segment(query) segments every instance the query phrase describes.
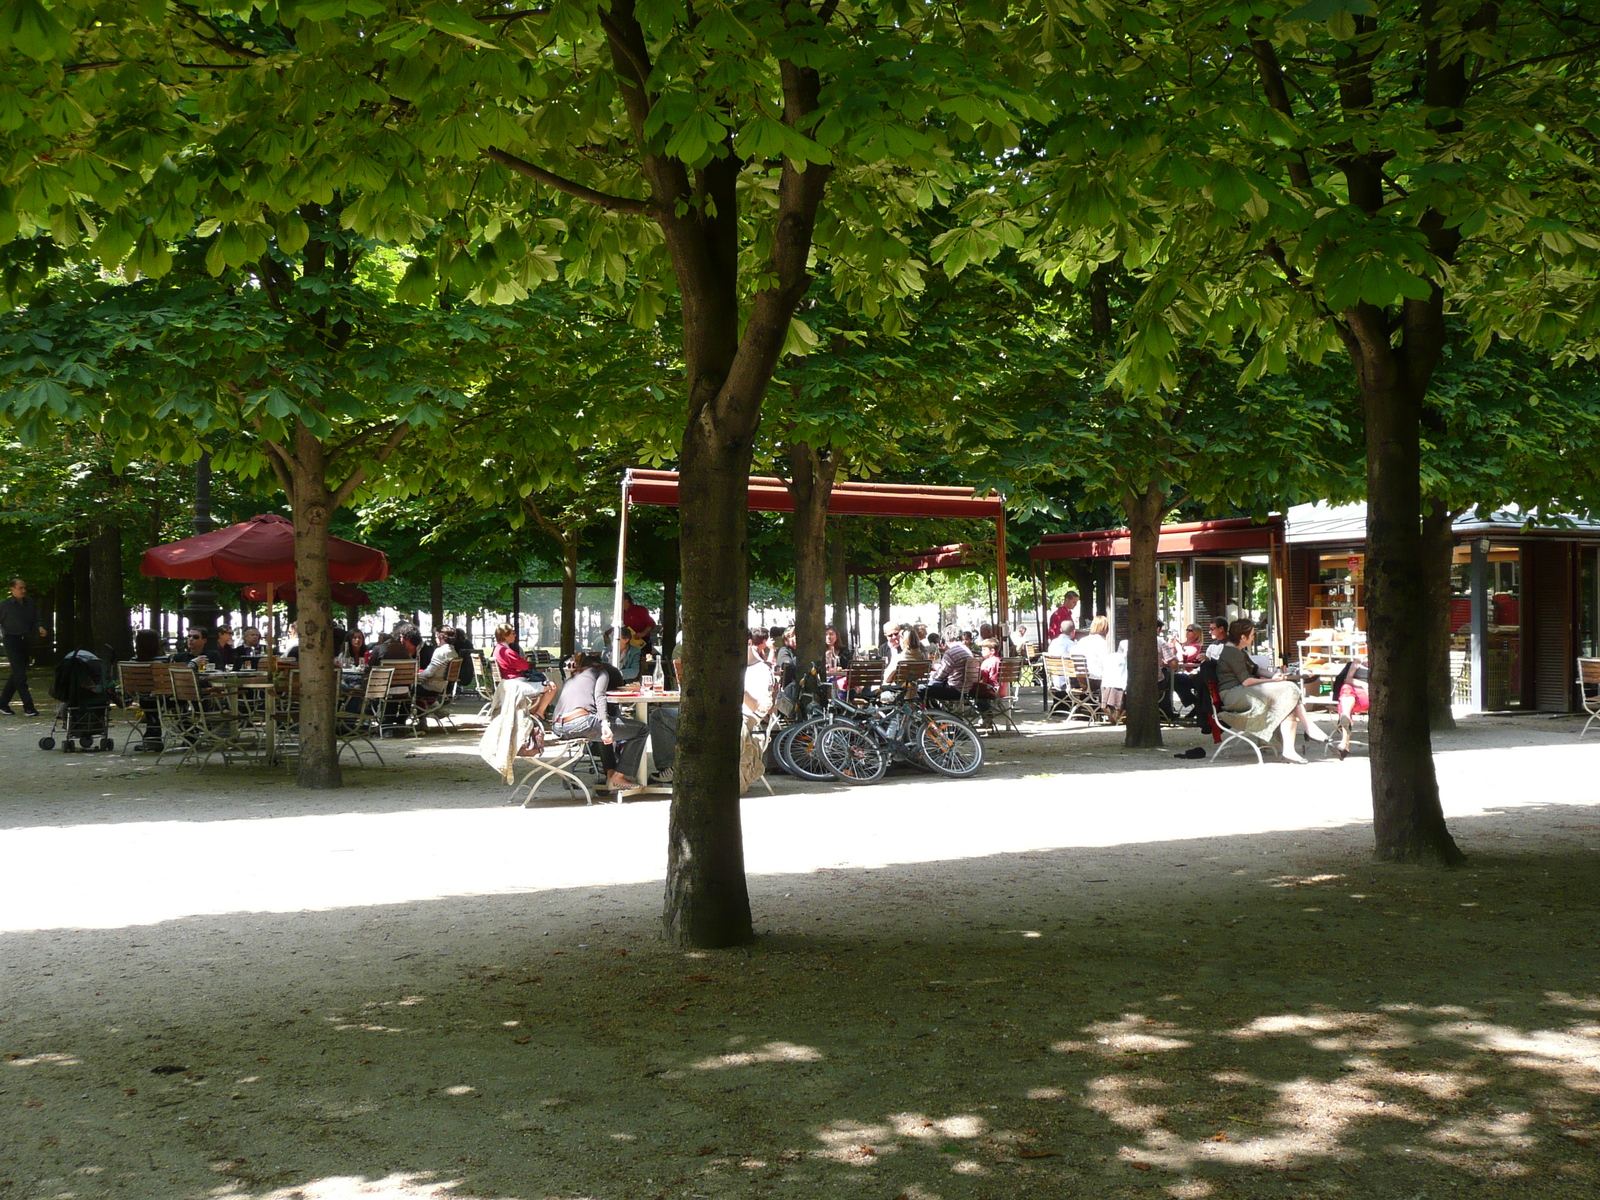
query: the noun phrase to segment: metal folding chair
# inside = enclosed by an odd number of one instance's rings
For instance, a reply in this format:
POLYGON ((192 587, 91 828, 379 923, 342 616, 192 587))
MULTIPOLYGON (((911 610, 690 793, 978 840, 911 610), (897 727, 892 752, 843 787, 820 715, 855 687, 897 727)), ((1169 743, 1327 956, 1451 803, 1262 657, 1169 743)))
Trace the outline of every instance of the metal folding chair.
POLYGON ((979 697, 976 702, 978 711, 984 724, 990 732, 998 732, 995 718, 1002 722, 1014 733, 1021 734, 1013 715, 1025 660, 1019 658, 1001 659, 998 676, 1000 695, 995 697, 979 697))
POLYGON ((1248 714, 1229 714, 1223 708, 1219 688, 1214 677, 1207 676, 1204 682, 1209 691, 1212 711, 1209 715, 1212 735, 1216 747, 1209 761, 1214 764, 1222 752, 1235 741, 1245 745, 1254 753, 1258 765, 1264 764, 1262 749, 1270 745, 1267 741, 1228 722, 1225 718, 1232 716, 1242 718, 1248 714))
POLYGON ((356 742, 365 742, 380 765, 384 763, 372 737, 380 732, 385 706, 389 698, 394 672, 392 668, 375 668, 370 670, 364 682, 359 704, 354 713, 341 712, 337 737, 340 755, 348 747, 360 764, 361 756, 356 742))
POLYGON ((457 657, 447 664, 443 692, 433 692, 418 685, 414 690, 412 720, 419 731, 425 728, 426 721, 434 720, 442 730, 447 724, 451 729, 455 728, 451 710, 458 688, 462 662, 457 657))
POLYGON ((1580 734, 1580 741, 1595 720, 1600 720, 1600 658, 1581 658, 1577 659, 1578 674, 1577 679, 1582 707, 1588 718, 1580 734))
POLYGON ((414 660, 385 660, 384 666, 393 672, 390 685, 388 702, 384 707, 380 725, 380 737, 406 731, 412 736, 419 736, 418 726, 413 719, 416 703, 417 664, 414 660))
POLYGON ((154 679, 153 664, 136 662, 118 662, 119 691, 127 718, 127 735, 120 753, 127 754, 136 741, 142 741, 147 727, 146 711, 142 701, 148 697, 154 703, 154 679))

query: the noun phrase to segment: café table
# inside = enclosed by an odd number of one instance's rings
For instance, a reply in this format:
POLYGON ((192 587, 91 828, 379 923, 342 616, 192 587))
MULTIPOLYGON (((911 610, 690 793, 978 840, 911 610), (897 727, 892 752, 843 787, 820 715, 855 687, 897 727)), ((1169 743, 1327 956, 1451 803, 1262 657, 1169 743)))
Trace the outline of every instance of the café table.
POLYGON ((644 724, 647 730, 645 748, 641 761, 639 786, 619 791, 617 797, 619 802, 637 795, 671 795, 672 786, 648 783, 654 771, 653 745, 649 733, 649 706, 653 704, 667 704, 676 705, 681 702, 681 693, 674 691, 647 691, 640 689, 625 689, 606 693, 607 701, 622 707, 632 704, 634 718, 644 724))

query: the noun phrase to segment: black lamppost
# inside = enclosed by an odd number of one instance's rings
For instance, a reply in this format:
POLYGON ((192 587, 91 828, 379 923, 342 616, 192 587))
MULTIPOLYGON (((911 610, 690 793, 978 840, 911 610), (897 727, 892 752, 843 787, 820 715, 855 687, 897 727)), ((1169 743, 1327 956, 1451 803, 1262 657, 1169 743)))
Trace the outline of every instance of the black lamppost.
MULTIPOLYGON (((205 630, 208 643, 214 640, 215 632, 222 610, 217 601, 217 595, 210 580, 195 580, 186 588, 187 604, 180 612, 189 628, 205 630)), ((195 466, 195 488, 193 526, 196 535, 208 532, 215 526, 210 509, 211 463, 209 452, 203 450, 195 466)))

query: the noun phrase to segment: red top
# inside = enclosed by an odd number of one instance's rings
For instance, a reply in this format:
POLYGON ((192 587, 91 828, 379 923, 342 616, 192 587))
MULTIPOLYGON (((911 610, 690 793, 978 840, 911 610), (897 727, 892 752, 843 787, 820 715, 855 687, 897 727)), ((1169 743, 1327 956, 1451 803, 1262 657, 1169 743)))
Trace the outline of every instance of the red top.
POLYGON ((1048 626, 1048 640, 1054 640, 1062 631, 1063 626, 1067 626, 1070 630, 1075 631, 1075 625, 1071 618, 1073 608, 1064 604, 1050 615, 1048 626))
POLYGON ((632 631, 637 635, 646 635, 656 627, 656 623, 644 606, 635 604, 624 609, 622 621, 624 626, 632 631))
POLYGON ((498 643, 495 650, 495 658, 502 678, 522 678, 532 669, 530 663, 508 643, 498 643))

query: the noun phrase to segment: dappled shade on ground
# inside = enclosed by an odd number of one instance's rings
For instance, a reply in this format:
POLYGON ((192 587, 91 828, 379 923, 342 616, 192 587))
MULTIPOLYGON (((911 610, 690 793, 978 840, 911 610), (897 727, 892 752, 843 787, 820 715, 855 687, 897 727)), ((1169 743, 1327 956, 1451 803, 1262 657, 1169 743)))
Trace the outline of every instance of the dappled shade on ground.
MULTIPOLYGON (((1 1174, 23 1195, 245 1196, 303 1200, 790 1195, 796 1181, 844 1194, 911 1197, 1324 1195, 1370 1197, 1454 1194, 1574 1197, 1600 1189, 1594 1146, 1600 1081, 1600 981, 1596 977, 1593 810, 1547 812, 1534 854, 1483 857, 1453 875, 1367 865, 1357 831, 1321 834, 1313 848, 1269 836, 1065 852, 757 880, 756 901, 772 929, 753 953, 672 954, 653 937, 656 888, 637 886, 282 916, 199 917, 151 928, 7 935, 0 1138, 15 1149, 1 1174)), ((1466 823, 1468 844, 1501 829, 1531 834, 1535 814, 1466 823)))

